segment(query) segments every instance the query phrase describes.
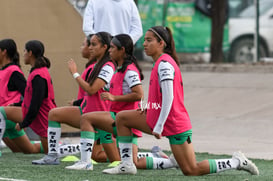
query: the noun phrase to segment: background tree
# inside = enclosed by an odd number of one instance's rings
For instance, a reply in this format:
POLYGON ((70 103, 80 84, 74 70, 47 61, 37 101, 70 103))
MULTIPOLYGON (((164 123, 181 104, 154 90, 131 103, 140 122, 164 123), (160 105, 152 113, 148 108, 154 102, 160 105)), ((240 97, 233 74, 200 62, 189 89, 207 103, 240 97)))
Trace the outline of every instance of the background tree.
POLYGON ((211 39, 210 52, 211 56, 210 58, 210 62, 215 63, 219 63, 224 61, 224 54, 222 48, 223 39, 224 29, 224 25, 227 19, 227 16, 228 0, 211 0, 211 18, 212 24, 211 39))

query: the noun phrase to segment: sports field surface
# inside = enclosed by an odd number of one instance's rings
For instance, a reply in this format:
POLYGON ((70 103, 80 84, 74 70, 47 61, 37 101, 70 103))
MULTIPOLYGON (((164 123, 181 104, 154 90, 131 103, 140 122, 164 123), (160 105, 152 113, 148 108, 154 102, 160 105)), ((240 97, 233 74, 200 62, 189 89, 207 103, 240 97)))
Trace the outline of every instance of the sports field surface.
MULTIPOLYGON (((131 181, 152 180, 160 181, 173 180, 202 180, 225 181, 235 181, 268 180, 272 180, 273 176, 272 165, 273 165, 273 161, 255 159, 251 159, 257 166, 259 168, 260 174, 259 176, 253 176, 246 172, 242 171, 233 170, 220 173, 203 176, 193 177, 185 177, 180 170, 175 169, 157 170, 138 170, 138 173, 135 175, 110 175, 102 174, 103 169, 107 168, 108 163, 100 163, 94 166, 94 171, 82 171, 68 170, 63 167, 67 166, 72 164, 72 162, 61 162, 61 164, 56 166, 42 166, 32 165, 31 162, 32 160, 41 158, 44 154, 37 154, 27 155, 20 153, 15 154, 10 152, 7 148, 2 150, 2 155, 0 158, 0 180, 15 181, 21 181, 25 180, 32 181, 55 181, 59 180, 66 181, 92 181, 125 180, 131 181)), ((213 155, 205 153, 196 153, 197 160, 220 158, 226 158, 231 156, 225 155, 213 155)), ((165 153, 170 154, 170 151, 165 153)))

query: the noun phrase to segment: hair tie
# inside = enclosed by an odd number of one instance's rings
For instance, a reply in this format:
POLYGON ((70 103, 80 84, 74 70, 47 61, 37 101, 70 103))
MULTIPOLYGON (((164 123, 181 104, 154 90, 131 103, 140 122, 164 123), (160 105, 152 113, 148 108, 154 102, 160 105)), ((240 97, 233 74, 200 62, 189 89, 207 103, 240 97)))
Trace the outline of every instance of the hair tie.
POLYGON ((165 46, 164 44, 165 48, 167 45, 165 41, 159 34, 160 33, 158 33, 152 28, 148 29, 153 32, 155 34, 156 34, 157 37, 164 42, 165 46))
POLYGON ((117 46, 119 48, 123 47, 122 46, 119 40, 115 37, 114 36, 112 40, 111 40, 113 44, 117 46))

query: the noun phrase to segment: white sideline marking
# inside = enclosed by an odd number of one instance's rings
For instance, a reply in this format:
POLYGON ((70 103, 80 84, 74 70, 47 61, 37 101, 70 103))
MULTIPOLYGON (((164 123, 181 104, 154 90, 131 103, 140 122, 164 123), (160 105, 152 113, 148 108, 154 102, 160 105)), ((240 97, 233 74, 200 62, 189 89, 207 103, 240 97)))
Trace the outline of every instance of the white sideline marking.
POLYGON ((26 181, 28 180, 15 179, 10 178, 6 178, 0 177, 0 180, 13 181, 26 181))

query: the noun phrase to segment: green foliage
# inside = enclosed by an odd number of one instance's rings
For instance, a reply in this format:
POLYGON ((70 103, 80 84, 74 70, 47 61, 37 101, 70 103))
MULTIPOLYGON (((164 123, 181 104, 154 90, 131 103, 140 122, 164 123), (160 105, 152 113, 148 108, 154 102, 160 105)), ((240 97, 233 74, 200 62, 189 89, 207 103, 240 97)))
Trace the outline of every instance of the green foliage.
MULTIPOLYGON (((107 168, 108 163, 99 163, 98 165, 94 165, 94 171, 82 171, 68 170, 63 167, 74 163, 68 162, 61 162, 61 164, 56 166, 50 166, 46 165, 42 166, 36 165, 32 165, 31 160, 40 159, 44 154, 37 154, 27 155, 20 153, 12 153, 7 149, 2 150, 2 157, 0 157, 0 180, 4 178, 28 180, 39 181, 54 181, 58 180, 67 181, 103 181, 128 180, 132 181, 153 180, 160 181, 173 180, 187 180, 191 181, 196 180, 210 180, 217 181, 221 180, 228 181, 234 181, 241 180, 239 181, 262 180, 271 180, 273 176, 272 169, 273 161, 254 159, 251 160, 256 164, 260 171, 260 176, 253 176, 246 172, 242 171, 233 170, 220 173, 203 176, 193 177, 185 177, 181 171, 176 169, 156 170, 138 170, 138 173, 135 175, 110 175, 102 174, 103 169, 107 168)), ((229 155, 213 155, 205 153, 197 153, 196 156, 198 161, 206 159, 229 158, 229 155)), ((171 154, 168 151, 167 154, 171 154)))

